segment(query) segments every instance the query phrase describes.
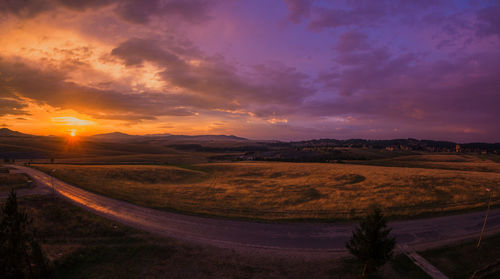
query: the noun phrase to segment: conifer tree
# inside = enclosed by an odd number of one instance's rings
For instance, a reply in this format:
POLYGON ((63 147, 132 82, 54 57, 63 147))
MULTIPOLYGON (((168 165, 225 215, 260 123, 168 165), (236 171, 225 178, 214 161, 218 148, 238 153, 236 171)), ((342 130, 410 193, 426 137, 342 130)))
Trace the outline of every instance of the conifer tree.
POLYGON ((363 263, 363 277, 368 273, 372 273, 374 272, 392 258, 396 241, 394 237, 389 236, 391 229, 387 228, 386 220, 379 207, 372 207, 370 212, 360 223, 358 227, 354 230, 351 238, 346 245, 346 247, 352 255, 353 255, 363 263))
POLYGON ((36 234, 32 226, 32 220, 26 212, 18 207, 16 192, 12 189, 7 200, 0 210, 0 278, 50 278, 50 273, 48 261, 43 252, 36 238, 36 234))

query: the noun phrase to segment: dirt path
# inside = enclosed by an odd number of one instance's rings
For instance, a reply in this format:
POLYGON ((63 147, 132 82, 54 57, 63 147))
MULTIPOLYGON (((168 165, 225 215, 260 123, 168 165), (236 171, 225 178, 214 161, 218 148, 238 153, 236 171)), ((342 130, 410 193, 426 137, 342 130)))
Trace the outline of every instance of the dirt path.
MULTIPOLYGON (((50 189, 53 183, 56 193, 81 207, 104 217, 133 227, 160 235, 184 240, 192 242, 236 249, 240 248, 244 249, 271 250, 289 253, 294 251, 302 253, 308 252, 317 254, 323 253, 344 255, 345 251, 344 245, 349 238, 355 224, 298 223, 280 224, 243 221, 202 217, 179 214, 142 207, 89 192, 56 179, 40 171, 25 167, 13 166, 31 177, 43 187, 50 189)), ((463 239, 479 236, 485 212, 475 212, 466 214, 433 218, 393 222, 389 223, 399 243, 408 245, 416 249, 437 246, 463 239)), ((486 233, 500 232, 500 209, 490 211, 486 233)))

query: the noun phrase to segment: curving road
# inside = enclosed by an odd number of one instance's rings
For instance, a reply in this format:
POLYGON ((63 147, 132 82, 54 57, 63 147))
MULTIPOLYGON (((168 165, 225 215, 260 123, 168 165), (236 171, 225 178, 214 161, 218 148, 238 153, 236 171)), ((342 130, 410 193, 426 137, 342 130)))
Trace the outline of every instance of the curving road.
MULTIPOLYGON (((160 235, 193 242, 229 248, 244 248, 272 250, 288 252, 336 253, 343 254, 345 250, 344 245, 349 238, 355 224, 297 223, 283 224, 253 222, 192 216, 162 211, 143 207, 99 195, 68 184, 37 170, 19 166, 11 166, 25 173, 38 183, 38 187, 45 188, 54 186, 56 193, 77 205, 96 214, 132 227, 160 235)), ((388 223, 393 230, 393 234, 397 237, 398 243, 408 245, 417 249, 436 246, 472 237, 478 237, 483 223, 485 211, 452 216, 392 222, 388 223)), ((487 226, 487 233, 500 232, 500 208, 490 211, 487 226)))

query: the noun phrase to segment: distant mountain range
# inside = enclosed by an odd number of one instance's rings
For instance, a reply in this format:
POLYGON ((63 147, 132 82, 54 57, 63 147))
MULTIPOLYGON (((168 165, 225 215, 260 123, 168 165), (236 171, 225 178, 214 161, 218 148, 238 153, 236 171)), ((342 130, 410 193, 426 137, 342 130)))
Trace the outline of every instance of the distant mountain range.
POLYGON ((0 137, 33 137, 33 135, 26 134, 16 131, 11 130, 7 128, 0 128, 0 137))
MULTIPOLYGON (((192 136, 188 135, 175 135, 167 133, 161 134, 132 135, 120 132, 113 132, 109 133, 98 134, 94 135, 85 137, 86 139, 98 141, 120 141, 120 142, 132 140, 145 139, 167 139, 175 141, 186 140, 213 141, 230 140, 246 141, 248 139, 231 135, 196 135, 192 136)), ((37 137, 34 135, 26 134, 6 128, 0 128, 0 137, 37 137)))
MULTIPOLYGON (((388 147, 398 149, 426 150, 430 147, 444 148, 454 151, 456 143, 448 141, 421 140, 408 138, 408 139, 376 140, 354 139, 341 140, 333 139, 316 139, 304 141, 287 142, 277 141, 253 141, 272 146, 276 146, 300 148, 310 146, 335 146, 340 147, 344 146, 348 147, 371 148, 379 149, 388 147)), ((113 132, 84 137, 90 141, 115 142, 124 142, 154 141, 158 140, 174 142, 175 144, 185 142, 237 142, 252 141, 248 139, 232 135, 175 135, 167 133, 161 134, 132 135, 120 132, 113 132)), ((473 143, 467 143, 459 144, 463 147, 471 149, 498 149, 500 143, 486 143, 477 142, 473 143)), ((23 133, 5 128, 0 128, 0 137, 37 137, 37 136, 23 133)))
POLYGON ((158 139, 176 141, 223 141, 227 140, 234 141, 247 141, 248 139, 231 135, 196 135, 192 136, 186 135, 174 135, 166 133, 164 134, 157 134, 135 135, 131 135, 119 132, 111 132, 113 133, 97 134, 86 138, 90 140, 109 141, 120 141, 118 142, 131 141, 145 139, 151 140, 152 139, 158 139))
POLYGON ((101 141, 126 141, 134 139, 138 137, 139 136, 135 136, 119 132, 111 132, 113 133, 98 134, 86 137, 87 139, 101 141))

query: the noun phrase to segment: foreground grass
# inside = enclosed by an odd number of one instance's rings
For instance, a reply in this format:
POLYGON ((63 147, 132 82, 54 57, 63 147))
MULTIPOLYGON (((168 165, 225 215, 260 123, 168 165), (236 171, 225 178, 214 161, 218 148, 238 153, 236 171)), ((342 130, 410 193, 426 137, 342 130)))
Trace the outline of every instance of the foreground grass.
POLYGON ((32 187, 32 184, 28 181, 32 181, 29 177, 24 174, 16 173, 0 173, 0 192, 6 192, 11 190, 12 189, 17 189, 28 188, 32 187))
MULTIPOLYGON (((34 220, 34 224, 42 240, 42 246, 53 263, 54 274, 55 278, 348 278, 358 278, 362 266, 350 259, 335 260, 320 258, 282 256, 232 251, 232 250, 198 246, 172 240, 160 238, 117 224, 82 210, 57 198, 36 196, 20 199, 20 205, 28 210, 34 220)), ((407 259, 398 257, 392 264, 387 264, 377 278, 427 278, 407 259)))
POLYGON ((341 164, 262 162, 250 163, 223 163, 201 164, 186 168, 167 166, 139 165, 35 165, 38 169, 48 172, 56 168, 55 176, 62 180, 91 191, 144 206, 172 210, 229 217, 249 218, 269 220, 288 219, 351 219, 364 215, 364 211, 374 202, 385 208, 388 216, 415 216, 438 212, 449 212, 483 207, 487 198, 484 187, 492 188, 496 196, 500 191, 500 173, 414 168, 402 168, 341 164))
MULTIPOLYGON (((445 274, 451 278, 463 279, 470 278, 475 271, 495 262, 500 260, 500 235, 496 235, 491 237, 483 239, 482 244, 479 249, 475 247, 477 243, 476 241, 467 242, 456 245, 451 245, 431 250, 425 251, 420 254, 445 274)), ((495 272, 484 278, 500 278, 500 268, 498 265, 495 272)))
POLYGON ((424 278, 429 279, 433 278, 431 277, 412 262, 412 260, 405 255, 401 254, 400 254, 396 256, 395 257, 392 262, 391 265, 396 274, 400 274, 404 276, 406 277, 404 278, 424 278))

